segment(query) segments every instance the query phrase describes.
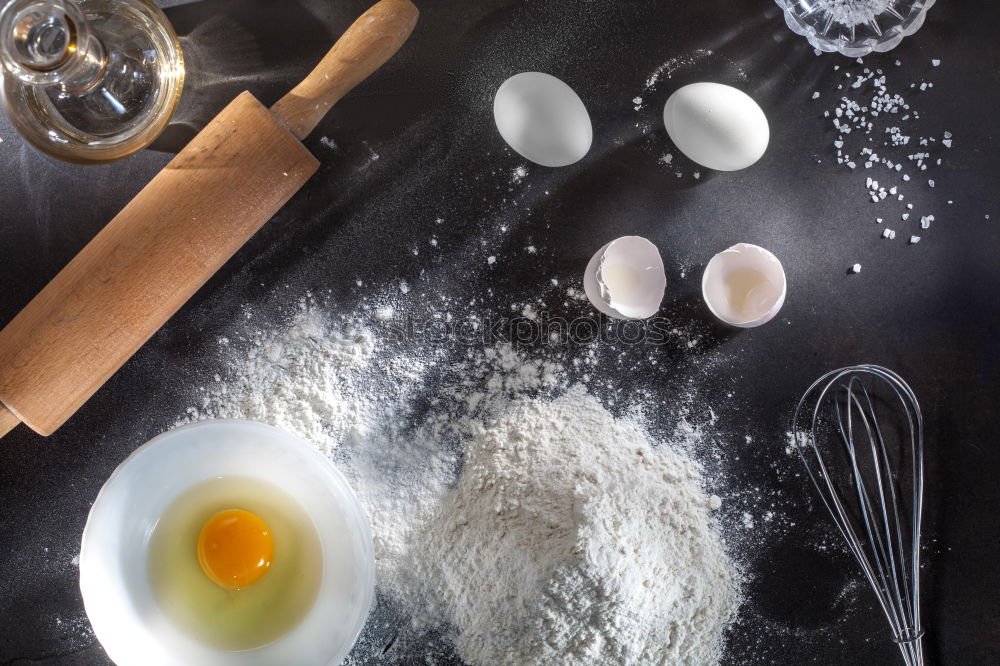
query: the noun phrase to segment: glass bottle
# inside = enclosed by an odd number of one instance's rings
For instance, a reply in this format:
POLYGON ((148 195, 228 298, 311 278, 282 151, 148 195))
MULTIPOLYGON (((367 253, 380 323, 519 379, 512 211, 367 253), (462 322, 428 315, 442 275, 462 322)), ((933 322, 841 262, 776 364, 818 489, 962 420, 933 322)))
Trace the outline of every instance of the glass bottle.
POLYGON ((60 159, 83 163, 97 163, 120 159, 148 145, 166 126, 180 97, 184 75, 183 59, 177 36, 161 11, 147 0, 0 0, 0 61, 3 71, 2 103, 16 129, 37 148, 60 159))

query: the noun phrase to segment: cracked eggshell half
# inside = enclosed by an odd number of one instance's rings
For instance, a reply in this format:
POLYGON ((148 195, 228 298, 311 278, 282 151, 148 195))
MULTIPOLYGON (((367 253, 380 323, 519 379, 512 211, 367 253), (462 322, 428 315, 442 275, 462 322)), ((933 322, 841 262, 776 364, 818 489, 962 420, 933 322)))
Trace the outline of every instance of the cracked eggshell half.
POLYGON ((737 88, 712 82, 699 82, 684 86, 673 93, 666 102, 663 115, 665 127, 670 138, 685 155, 702 166, 721 171, 733 171, 749 167, 763 155, 769 142, 769 126, 764 112, 751 97, 737 88))
POLYGON ((534 163, 548 167, 561 167, 577 162, 586 155, 592 145, 593 133, 590 116, 580 97, 566 83, 551 75, 538 72, 524 72, 508 78, 498 89, 494 101, 494 119, 500 135, 514 151, 534 163))
POLYGON ((589 262, 584 275, 584 290, 589 299, 598 310, 609 316, 620 319, 646 319, 658 311, 665 292, 666 280, 663 262, 657 247, 648 240, 638 236, 625 236, 612 241, 600 249, 589 262))
POLYGON ((737 327, 748 328, 759 326, 771 320, 781 308, 785 299, 787 286, 785 274, 781 262, 769 251, 753 244, 739 243, 715 255, 709 262, 704 271, 702 283, 703 297, 710 311, 723 322, 737 327))

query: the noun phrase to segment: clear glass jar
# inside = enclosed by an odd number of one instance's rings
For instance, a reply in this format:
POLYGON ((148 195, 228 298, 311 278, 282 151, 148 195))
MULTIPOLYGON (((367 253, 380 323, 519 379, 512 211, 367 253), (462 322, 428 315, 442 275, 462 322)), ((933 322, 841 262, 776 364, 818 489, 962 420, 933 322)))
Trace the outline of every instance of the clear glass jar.
POLYGON ((850 57, 862 57, 874 51, 883 52, 894 48, 904 37, 914 33, 923 25, 927 11, 937 0, 774 0, 783 10, 785 21, 792 31, 805 37, 814 48, 826 52, 836 51, 850 57))
POLYGON ((3 67, 2 103, 16 129, 35 147, 60 159, 83 163, 97 163, 120 159, 148 145, 165 128, 179 100, 184 78, 183 58, 177 36, 161 11, 147 0, 7 0, 0 8, 0 61, 3 67))

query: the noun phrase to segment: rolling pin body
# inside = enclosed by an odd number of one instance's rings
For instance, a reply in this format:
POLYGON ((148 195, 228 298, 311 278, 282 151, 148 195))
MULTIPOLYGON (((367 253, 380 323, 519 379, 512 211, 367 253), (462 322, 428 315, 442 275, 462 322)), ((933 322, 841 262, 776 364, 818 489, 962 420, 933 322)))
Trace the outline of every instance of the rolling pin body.
POLYGON ((50 435, 204 284, 316 171, 319 162, 247 92, 232 102, 179 154, 0 332, 0 401, 37 433, 50 435))

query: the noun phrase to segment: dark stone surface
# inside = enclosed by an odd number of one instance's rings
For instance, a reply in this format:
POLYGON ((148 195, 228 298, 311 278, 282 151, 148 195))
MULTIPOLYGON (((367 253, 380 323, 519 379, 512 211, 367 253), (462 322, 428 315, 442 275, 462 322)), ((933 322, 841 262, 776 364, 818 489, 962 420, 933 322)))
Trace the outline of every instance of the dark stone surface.
MULTIPOLYGON (((925 408, 928 437, 925 609, 930 664, 993 664, 1000 653, 997 484, 1000 376, 1000 182, 996 122, 1000 96, 999 7, 990 3, 938 2, 923 29, 892 52, 867 58, 863 67, 837 55, 815 56, 805 41, 789 32, 771 1, 426 0, 420 25, 404 52, 339 104, 306 143, 324 164, 307 186, 57 434, 44 440, 22 427, 2 440, 0 457, 0 664, 106 664, 108 660, 87 627, 73 562, 91 501, 113 468, 136 447, 173 423, 195 396, 192 388, 220 369, 214 339, 239 328, 247 312, 265 322, 306 289, 331 289, 331 307, 350 307, 361 295, 356 278, 377 289, 404 277, 424 290, 451 288, 458 295, 492 290, 497 307, 545 289, 549 277, 576 280, 592 251, 612 237, 635 232, 656 241, 665 256, 671 287, 664 311, 704 327, 712 349, 728 359, 707 389, 736 395, 722 419, 755 435, 753 444, 737 439, 728 454, 745 466, 746 488, 784 489, 801 503, 801 528, 761 544, 753 564, 746 618, 728 637, 726 664, 887 664, 899 661, 871 595, 862 587, 843 598, 844 583, 859 577, 846 555, 810 548, 810 531, 824 526, 800 479, 773 474, 794 401, 813 378, 834 366, 873 361, 896 369, 910 381, 925 408), (874 217, 884 215, 864 195, 864 175, 835 165, 832 129, 821 110, 833 107, 834 66, 886 68, 896 89, 925 77, 936 85, 925 93, 908 95, 921 112, 921 134, 955 133, 955 147, 931 173, 936 189, 914 182, 905 189, 918 214, 934 213, 937 221, 917 247, 904 244, 915 224, 894 223, 900 238, 882 242, 874 217), (669 145, 658 113, 672 89, 700 78, 738 85, 759 100, 772 125, 771 145, 761 162, 746 171, 679 179, 655 160, 669 145), (525 70, 548 71, 570 83, 587 103, 595 125, 595 146, 583 162, 561 170, 531 167, 530 190, 508 192, 510 170, 523 162, 503 145, 492 124, 491 95, 506 76, 525 70), (760 243, 782 258, 790 281, 789 300, 775 323, 740 333, 717 326, 699 303, 697 275, 711 254, 739 240, 760 243), (645 92, 644 81, 660 64, 699 48, 714 52, 645 92), (487 270, 480 238, 502 259, 503 272, 487 270), (410 253, 434 233, 441 239, 439 252, 410 253), (499 242, 494 229, 502 223, 511 229, 499 242), (644 96, 645 110, 633 111, 634 96, 644 96), (319 142, 323 135, 337 142, 335 152, 319 142), (864 265, 861 275, 846 274, 855 261, 864 265), (519 251, 530 243, 539 247, 538 256, 519 251)), ((366 0, 264 2, 209 0, 168 10, 184 39, 190 74, 177 121, 156 147, 115 164, 88 168, 57 163, 33 151, 0 119, 0 323, 8 321, 161 168, 192 133, 243 88, 270 104, 301 77, 366 4, 366 0)))

